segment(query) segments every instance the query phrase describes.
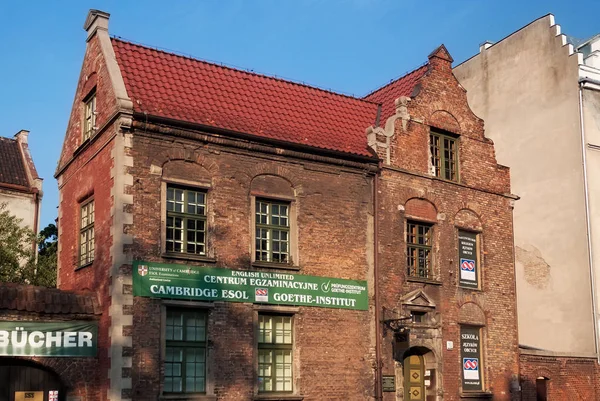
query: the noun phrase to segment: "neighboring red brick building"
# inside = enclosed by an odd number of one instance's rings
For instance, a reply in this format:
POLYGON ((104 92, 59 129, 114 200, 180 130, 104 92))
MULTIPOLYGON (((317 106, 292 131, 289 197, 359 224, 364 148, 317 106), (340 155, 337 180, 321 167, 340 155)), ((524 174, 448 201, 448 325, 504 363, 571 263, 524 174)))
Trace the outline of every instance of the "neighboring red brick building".
MULTIPOLYGON (((368 95, 366 99, 382 103, 381 127, 368 130, 369 141, 384 162, 378 182, 378 277, 383 318, 388 324, 382 335, 382 375, 396 376, 397 390, 417 399, 457 400, 463 398, 489 398, 507 400, 518 396, 518 348, 512 242, 512 201, 508 168, 497 165, 492 142, 484 136, 483 122, 472 113, 467 103, 466 93, 451 73, 452 58, 443 45, 431 54, 426 65, 368 95), (465 361, 476 362, 468 369, 463 367, 465 361), (403 355, 397 351, 410 347, 403 355), (460 346, 470 337, 469 345, 460 346), (417 398, 423 391, 427 398, 417 398), (424 374, 425 384, 418 378, 424 374), (417 380, 406 376, 414 374, 417 380)), ((395 399, 391 393, 383 399, 395 399)))
MULTIPOLYGON (((15 401, 15 392, 28 393, 42 398, 31 397, 34 401, 49 401, 48 391, 58 391, 61 401, 67 400, 65 393, 69 392, 71 399, 91 400, 100 399, 100 378, 97 374, 99 361, 94 357, 71 357, 53 356, 13 357, 1 356, 0 361, 0 400, 15 401)), ((0 284, 0 355, 6 355, 6 343, 14 341, 4 333, 9 325, 19 326, 36 325, 37 330, 44 331, 45 325, 66 324, 68 328, 75 321, 95 325, 101 312, 96 294, 92 292, 72 292, 49 288, 10 284, 0 284)), ((26 327, 22 327, 15 340, 20 340, 36 333, 26 327)), ((32 339, 38 342, 42 337, 42 332, 32 339)))
POLYGON ((60 189, 59 288, 97 290, 100 302, 98 374, 100 399, 301 400, 457 400, 461 398, 509 400, 518 375, 510 190, 508 169, 496 165, 492 143, 483 136, 483 124, 468 108, 465 93, 451 74, 451 59, 443 46, 434 52, 425 66, 361 99, 179 56, 108 37, 108 14, 92 9, 85 24, 89 38, 57 174, 60 189))
POLYGON ((583 356, 563 355, 546 351, 527 348, 521 348, 520 353, 522 396, 522 401, 596 400, 600 398, 600 372, 596 358, 587 356, 583 356))

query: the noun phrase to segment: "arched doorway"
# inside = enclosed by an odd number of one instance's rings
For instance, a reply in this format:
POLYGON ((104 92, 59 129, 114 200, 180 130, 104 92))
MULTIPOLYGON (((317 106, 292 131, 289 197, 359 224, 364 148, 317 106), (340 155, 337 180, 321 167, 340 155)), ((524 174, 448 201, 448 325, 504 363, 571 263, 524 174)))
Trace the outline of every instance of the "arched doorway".
POLYGON ((14 358, 0 358, 0 400, 15 401, 61 401, 65 400, 65 388, 60 379, 56 374, 33 362, 14 358))
POLYGON ((407 401, 426 401, 436 397, 436 374, 437 366, 436 359, 432 351, 425 347, 417 347, 410 348, 404 353, 402 361, 402 377, 403 399, 407 401))

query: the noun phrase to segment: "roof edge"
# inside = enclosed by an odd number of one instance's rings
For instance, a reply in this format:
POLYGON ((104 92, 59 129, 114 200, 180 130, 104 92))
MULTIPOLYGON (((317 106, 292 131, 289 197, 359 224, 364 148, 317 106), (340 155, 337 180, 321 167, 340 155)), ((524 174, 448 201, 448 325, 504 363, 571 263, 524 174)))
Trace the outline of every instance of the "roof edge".
POLYGON ((363 99, 370 96, 391 85, 411 74, 422 68, 426 67, 429 63, 429 60, 420 65, 419 67, 415 68, 404 74, 379 87, 363 96, 363 99))
POLYGON ((178 120, 160 116, 146 114, 141 112, 134 112, 133 119, 141 123, 151 123, 162 124, 184 129, 188 129, 227 136, 230 138, 237 138, 264 144, 284 147, 292 151, 297 151, 309 154, 314 154, 318 156, 330 157, 336 159, 369 164, 378 163, 379 159, 370 149, 367 145, 364 152, 372 154, 370 156, 324 148, 259 136, 227 129, 182 120, 178 120))
MULTIPOLYGON (((516 34, 538 21, 550 16, 550 22, 551 22, 549 27, 556 26, 554 14, 548 13, 539 17, 523 26, 515 31, 512 32, 495 42, 490 46, 486 48, 486 50, 491 48, 503 41, 516 34)), ((456 68, 469 61, 481 54, 481 52, 477 52, 470 57, 453 67, 453 69, 456 68)))

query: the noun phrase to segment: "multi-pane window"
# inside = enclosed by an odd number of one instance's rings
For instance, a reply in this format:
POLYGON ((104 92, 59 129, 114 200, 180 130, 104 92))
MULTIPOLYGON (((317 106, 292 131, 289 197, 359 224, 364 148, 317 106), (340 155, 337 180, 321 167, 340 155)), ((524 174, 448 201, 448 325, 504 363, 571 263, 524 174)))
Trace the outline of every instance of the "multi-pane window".
POLYGON ((95 129, 96 117, 96 97, 94 93, 86 100, 85 105, 84 127, 83 132, 83 141, 89 139, 93 134, 95 129))
POLYGON ((79 267, 90 263, 94 260, 95 247, 94 240, 94 200, 92 199, 82 204, 80 210, 80 238, 79 261, 79 267))
POLYGON ((289 213, 290 207, 289 203, 278 202, 256 199, 256 204, 255 217, 256 221, 255 252, 255 260, 258 261, 282 263, 290 263, 290 228, 289 213))
POLYGON ((167 186, 166 208, 167 212, 166 227, 166 251, 173 253, 185 253, 201 255, 206 255, 206 193, 207 192, 174 186, 167 186))
POLYGON ((258 350, 258 368, 259 392, 289 392, 293 391, 292 378, 293 352, 292 325, 292 316, 259 315, 258 350))
POLYGON ((206 391, 206 344, 207 314, 203 311, 188 309, 167 309, 166 315, 164 372, 163 393, 202 393, 206 391))
POLYGON ((406 239, 407 245, 407 274, 414 277, 427 278, 431 278, 431 260, 432 238, 432 229, 431 225, 409 221, 407 224, 407 235, 406 239))
POLYGON ((430 135, 430 149, 432 172, 436 177, 454 181, 458 181, 458 165, 457 161, 458 149, 457 150, 458 140, 455 138, 437 133, 431 132, 430 135))

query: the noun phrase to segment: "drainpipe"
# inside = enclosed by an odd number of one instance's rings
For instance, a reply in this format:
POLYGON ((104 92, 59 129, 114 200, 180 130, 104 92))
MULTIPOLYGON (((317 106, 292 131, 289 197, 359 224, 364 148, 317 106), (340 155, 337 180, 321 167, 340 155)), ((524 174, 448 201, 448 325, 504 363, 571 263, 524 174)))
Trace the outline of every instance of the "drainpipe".
POLYGON ((381 162, 380 162, 378 172, 374 175, 373 194, 374 237, 374 255, 373 259, 374 267, 374 287, 375 309, 375 323, 376 321, 375 334, 376 338, 375 351, 376 366, 375 371, 375 401, 382 400, 382 385, 381 381, 382 377, 381 370, 381 323, 380 310, 379 287, 379 271, 378 245, 379 241, 378 228, 378 213, 379 205, 378 201, 379 183, 379 177, 381 169, 381 162))
POLYGON ((600 356, 598 338, 597 315, 595 280, 592 244, 589 199, 589 192, 587 170, 586 147, 583 108, 583 87, 585 80, 579 80, 579 103, 580 121, 581 143, 583 168, 584 190, 585 209, 588 253, 592 299, 593 318, 595 350, 598 362, 600 365, 600 356))
POLYGON ((33 228, 35 235, 35 237, 33 243, 33 249, 36 262, 38 257, 37 252, 37 238, 39 231, 39 222, 38 224, 39 216, 39 202, 40 204, 39 197, 39 193, 36 189, 33 195, 34 195, 35 208, 34 213, 34 217, 33 228))

